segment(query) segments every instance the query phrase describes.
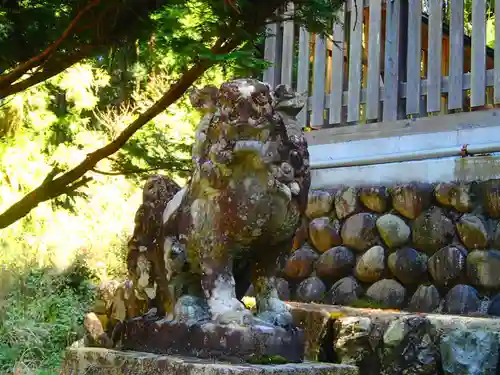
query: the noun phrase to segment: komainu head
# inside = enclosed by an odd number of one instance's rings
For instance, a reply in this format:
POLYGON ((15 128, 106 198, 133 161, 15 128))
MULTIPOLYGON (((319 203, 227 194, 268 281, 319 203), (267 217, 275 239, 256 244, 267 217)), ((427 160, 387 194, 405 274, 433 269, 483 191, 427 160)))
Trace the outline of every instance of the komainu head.
POLYGON ((290 132, 291 127, 297 127, 293 117, 302 109, 304 102, 301 97, 296 95, 288 86, 280 85, 274 90, 267 84, 254 79, 237 79, 223 83, 218 90, 213 86, 209 86, 191 93, 191 103, 205 114, 198 127, 195 145, 193 149, 193 157, 195 161, 203 163, 207 161, 214 163, 227 165, 234 161, 235 157, 241 154, 253 154, 265 163, 279 162, 281 157, 279 151, 280 146, 287 142, 290 133, 296 134, 300 127, 290 132))

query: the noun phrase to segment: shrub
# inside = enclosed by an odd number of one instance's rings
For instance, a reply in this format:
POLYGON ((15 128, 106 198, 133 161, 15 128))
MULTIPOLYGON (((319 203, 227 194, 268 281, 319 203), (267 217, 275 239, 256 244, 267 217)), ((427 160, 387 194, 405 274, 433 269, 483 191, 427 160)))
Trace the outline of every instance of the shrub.
POLYGON ((13 373, 44 375, 53 374, 59 365, 66 347, 82 336, 84 315, 91 306, 94 298, 94 289, 95 275, 82 260, 77 260, 73 265, 63 272, 58 272, 50 268, 34 268, 16 278, 5 293, 3 302, 0 306, 0 373, 4 374, 13 373))

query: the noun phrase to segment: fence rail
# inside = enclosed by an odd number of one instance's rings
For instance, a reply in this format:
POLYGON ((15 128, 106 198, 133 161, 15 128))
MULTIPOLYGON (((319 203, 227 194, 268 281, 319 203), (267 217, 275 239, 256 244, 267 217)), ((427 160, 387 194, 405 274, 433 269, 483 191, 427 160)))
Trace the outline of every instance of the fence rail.
MULTIPOLYGON (((442 0, 363 0, 349 0, 338 13, 339 23, 333 25, 331 40, 310 33, 290 20, 268 25, 269 34, 265 44, 265 58, 274 64, 264 72, 263 80, 275 85, 279 83, 289 84, 301 92, 307 91, 309 96, 307 108, 298 115, 300 123, 304 126, 318 127, 399 120, 410 116, 424 117, 429 115, 476 110, 500 104, 500 26, 495 29, 495 48, 486 47, 486 0, 475 0, 472 12, 472 32, 470 36, 464 32, 464 0, 452 0, 445 15, 442 0)), ((293 3, 289 3, 285 13, 293 14, 293 3)), ((500 4, 496 1, 495 15, 500 15, 500 4)))

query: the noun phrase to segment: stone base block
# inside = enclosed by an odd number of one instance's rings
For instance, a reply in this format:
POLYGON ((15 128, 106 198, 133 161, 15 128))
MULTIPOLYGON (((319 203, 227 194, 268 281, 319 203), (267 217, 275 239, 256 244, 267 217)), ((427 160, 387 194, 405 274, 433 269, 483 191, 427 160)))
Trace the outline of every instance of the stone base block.
POLYGON ((359 375, 358 367, 353 366, 311 362, 306 362, 298 364, 268 365, 258 365, 244 364, 236 365, 205 359, 171 356, 165 356, 149 353, 120 351, 100 348, 73 347, 68 349, 62 367, 61 375, 168 375, 306 375, 359 375))
POLYGON ((305 343, 303 330, 297 328, 289 329, 259 325, 252 326, 220 325, 210 322, 188 326, 183 323, 161 320, 152 320, 139 317, 125 322, 122 328, 120 349, 159 354, 193 356, 191 357, 220 359, 233 362, 260 361, 264 358, 272 358, 284 362, 300 363, 304 360, 305 343))

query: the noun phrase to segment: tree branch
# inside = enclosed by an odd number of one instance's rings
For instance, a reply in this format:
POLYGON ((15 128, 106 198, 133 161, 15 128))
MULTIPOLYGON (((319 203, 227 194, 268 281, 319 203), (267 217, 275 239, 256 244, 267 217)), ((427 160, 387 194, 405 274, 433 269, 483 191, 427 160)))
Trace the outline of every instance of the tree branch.
MULTIPOLYGON (((28 214, 32 210, 41 203, 65 193, 69 186, 74 187, 76 182, 84 176, 84 174, 93 169, 98 162, 116 152, 143 126, 180 98, 193 83, 210 67, 216 62, 213 60, 201 60, 182 75, 180 79, 174 84, 170 88, 156 103, 143 113, 124 130, 116 139, 105 146, 87 155, 84 161, 65 173, 56 178, 51 179, 47 179, 40 185, 11 206, 0 215, 0 229, 7 227, 28 214)), ((230 52, 240 44, 239 40, 233 39, 226 43, 217 43, 214 45, 221 45, 221 48, 212 47, 212 52, 216 54, 225 54, 230 52)))
POLYGON ((24 75, 29 70, 39 65, 50 58, 50 57, 68 37, 84 14, 101 2, 101 0, 93 0, 83 8, 71 22, 62 34, 61 37, 39 54, 21 64, 8 73, 0 77, 0 88, 6 88, 24 75))
POLYGON ((38 72, 19 82, 9 85, 4 88, 0 88, 0 99, 2 99, 25 90, 54 76, 62 72, 89 55, 91 51, 97 48, 96 46, 85 46, 79 51, 69 56, 62 61, 45 67, 44 70, 38 72))
MULTIPOLYGON (((104 171, 94 168, 91 169, 92 172, 103 175, 110 176, 114 176, 127 175, 144 173, 155 172, 153 171, 164 170, 168 168, 165 166, 157 166, 159 167, 155 167, 143 169, 137 168, 139 169, 134 169, 114 172, 110 171, 104 171)), ((191 171, 189 169, 185 169, 179 168, 175 170, 177 171, 187 172, 191 171)))

